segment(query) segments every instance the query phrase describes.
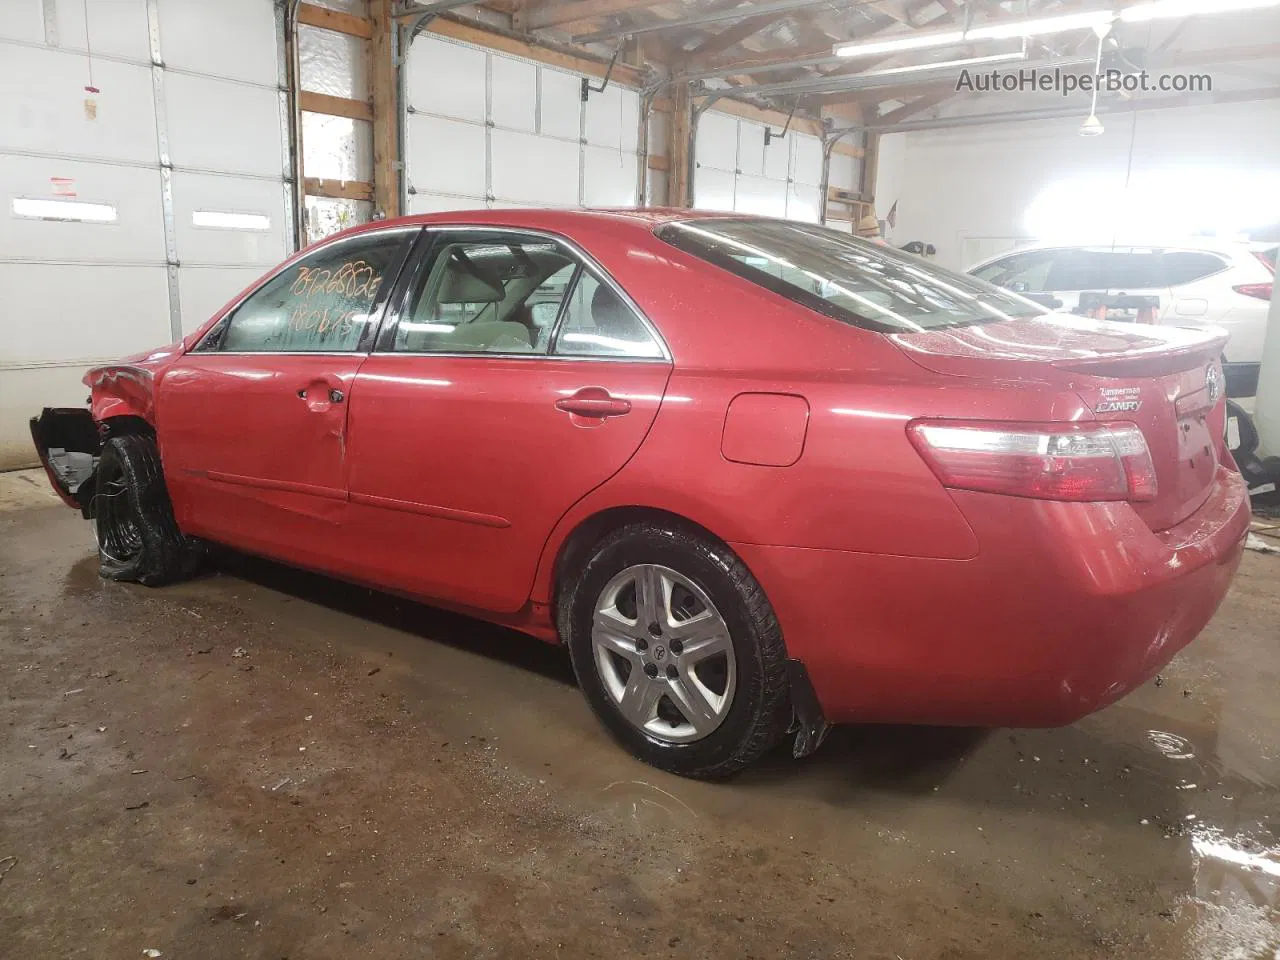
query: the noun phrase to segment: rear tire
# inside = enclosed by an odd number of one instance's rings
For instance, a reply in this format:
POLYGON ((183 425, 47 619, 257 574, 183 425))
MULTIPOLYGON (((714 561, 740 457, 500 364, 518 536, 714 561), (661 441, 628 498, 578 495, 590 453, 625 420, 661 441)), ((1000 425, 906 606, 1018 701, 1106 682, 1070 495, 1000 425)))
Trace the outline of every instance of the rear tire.
POLYGON ((100 559, 100 575, 107 579, 136 582, 149 586, 158 586, 188 578, 198 570, 201 554, 199 545, 182 534, 177 525, 164 481, 158 449, 152 438, 141 434, 112 437, 103 446, 95 478, 93 521, 100 559))
POLYGON ((575 672, 588 704, 617 741, 639 759, 672 773, 701 780, 732 776, 780 742, 791 721, 786 653, 777 619, 760 585, 727 546, 679 528, 641 522, 618 530, 599 543, 581 571, 564 589, 560 615, 560 633, 569 646, 575 672), (661 599, 646 607, 644 584, 650 584, 648 596, 661 599))

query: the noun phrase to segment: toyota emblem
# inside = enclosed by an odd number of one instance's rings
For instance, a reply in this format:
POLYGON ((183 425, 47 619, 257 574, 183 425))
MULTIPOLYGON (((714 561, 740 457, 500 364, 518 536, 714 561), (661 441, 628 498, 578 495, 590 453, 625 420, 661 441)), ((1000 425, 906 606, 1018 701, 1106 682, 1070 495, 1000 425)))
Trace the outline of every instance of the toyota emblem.
POLYGON ((1211 364, 1206 368, 1205 379, 1205 387, 1208 397, 1209 403, 1214 404, 1221 395, 1222 392, 1219 373, 1216 364, 1211 364))

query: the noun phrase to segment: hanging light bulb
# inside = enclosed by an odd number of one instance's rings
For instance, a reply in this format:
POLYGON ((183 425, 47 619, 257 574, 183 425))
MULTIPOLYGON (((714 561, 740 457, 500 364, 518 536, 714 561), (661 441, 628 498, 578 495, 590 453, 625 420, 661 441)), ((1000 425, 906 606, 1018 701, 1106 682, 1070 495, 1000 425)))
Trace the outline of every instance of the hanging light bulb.
POLYGON ((1092 28, 1097 38, 1097 52, 1095 62, 1095 81, 1093 85, 1091 108, 1090 114, 1078 131, 1080 136, 1087 137, 1099 136, 1105 132, 1105 128, 1097 116, 1097 106, 1099 87, 1097 80, 1100 70, 1104 42, 1111 29, 1111 21, 1095 23, 1092 28))

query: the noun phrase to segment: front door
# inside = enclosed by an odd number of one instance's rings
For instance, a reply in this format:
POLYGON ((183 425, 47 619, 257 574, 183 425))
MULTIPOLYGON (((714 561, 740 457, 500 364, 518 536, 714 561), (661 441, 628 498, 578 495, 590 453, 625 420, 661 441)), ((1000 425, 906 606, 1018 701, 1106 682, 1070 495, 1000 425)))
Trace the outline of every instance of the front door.
POLYGON ((346 506, 347 415, 356 374, 369 349, 380 313, 416 230, 402 228, 357 235, 325 245, 286 266, 240 303, 166 373, 158 389, 158 432, 166 475, 180 524, 185 531, 230 545, 325 569, 337 569, 332 560, 346 506))
POLYGON ((419 595, 498 612, 515 612, 527 601, 541 551, 556 522, 573 504, 618 471, 637 450, 657 413, 671 368, 665 349, 635 308, 601 271, 556 239, 515 231, 440 231, 406 287, 394 324, 386 324, 378 345, 357 375, 350 408, 351 469, 347 551, 358 576, 419 595))

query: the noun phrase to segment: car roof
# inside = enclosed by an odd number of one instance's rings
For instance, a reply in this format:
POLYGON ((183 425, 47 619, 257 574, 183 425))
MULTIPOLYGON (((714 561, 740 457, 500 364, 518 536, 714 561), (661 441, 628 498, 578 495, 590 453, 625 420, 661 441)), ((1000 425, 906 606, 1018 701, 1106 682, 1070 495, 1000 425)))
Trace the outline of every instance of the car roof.
POLYGON ((661 207, 645 208, 597 208, 591 209, 511 208, 457 210, 411 215, 375 221, 349 228, 334 236, 342 236, 386 227, 439 224, 445 225, 522 227, 555 231, 570 231, 590 224, 637 228, 647 232, 666 222, 747 217, 761 220, 748 214, 661 207))

